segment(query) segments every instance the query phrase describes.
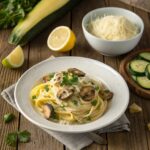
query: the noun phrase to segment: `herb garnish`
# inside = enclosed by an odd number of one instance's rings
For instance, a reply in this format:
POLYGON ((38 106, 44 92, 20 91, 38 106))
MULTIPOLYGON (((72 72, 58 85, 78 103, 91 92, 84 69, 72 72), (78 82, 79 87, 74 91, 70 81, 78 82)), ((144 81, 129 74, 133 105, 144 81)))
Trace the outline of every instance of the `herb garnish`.
POLYGON ((70 74, 66 72, 64 72, 63 75, 63 80, 61 84, 62 85, 72 85, 77 83, 78 81, 78 76, 74 74, 70 74))
POLYGON ((33 8, 40 0, 2 0, 4 1, 0 1, 0 29, 12 27, 16 25, 19 21, 25 17, 27 13, 31 11, 33 8))
POLYGON ((50 73, 49 76, 50 80, 51 79, 54 77, 55 73, 50 73))
POLYGON ((15 147, 17 143, 18 140, 20 143, 24 143, 29 142, 31 134, 31 133, 26 130, 25 130, 21 132, 16 132, 8 133, 6 137, 6 143, 7 145, 15 147))
POLYGON ((49 89, 48 84, 47 86, 46 84, 44 88, 48 93, 49 89))
POLYGON ((34 95, 33 94, 32 99, 36 99, 36 96, 34 95))
POLYGON ((96 106, 97 102, 97 100, 94 100, 90 103, 94 106, 96 106))
POLYGON ((11 132, 13 133, 8 133, 6 137, 6 143, 7 145, 15 147, 17 143, 17 132, 11 132))
POLYGON ((19 142, 20 142, 24 143, 29 142, 31 134, 31 133, 26 130, 25 130, 21 132, 18 132, 18 138, 19 142))
POLYGON ((73 100, 74 105, 78 106, 76 105, 78 105, 78 101, 77 100, 73 100))
POLYGON ((95 90, 98 91, 100 90, 99 86, 95 86, 95 90))
POLYGON ((14 121, 15 115, 11 113, 7 113, 9 114, 5 114, 4 117, 4 122, 7 123, 11 122, 13 119, 14 121))

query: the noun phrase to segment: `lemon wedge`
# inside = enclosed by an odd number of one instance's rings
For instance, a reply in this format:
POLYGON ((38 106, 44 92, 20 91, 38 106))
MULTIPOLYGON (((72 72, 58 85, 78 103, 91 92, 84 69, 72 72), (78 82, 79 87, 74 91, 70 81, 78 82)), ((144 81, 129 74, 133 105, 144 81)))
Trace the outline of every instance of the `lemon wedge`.
POLYGON ((65 26, 58 26, 60 27, 56 27, 50 34, 47 41, 47 44, 50 49, 54 51, 62 52, 66 52, 71 50, 74 46, 76 41, 76 37, 72 30, 69 27, 65 26))
POLYGON ((18 45, 7 57, 2 60, 2 63, 4 67, 11 68, 18 68, 22 66, 24 62, 24 54, 22 48, 18 45))

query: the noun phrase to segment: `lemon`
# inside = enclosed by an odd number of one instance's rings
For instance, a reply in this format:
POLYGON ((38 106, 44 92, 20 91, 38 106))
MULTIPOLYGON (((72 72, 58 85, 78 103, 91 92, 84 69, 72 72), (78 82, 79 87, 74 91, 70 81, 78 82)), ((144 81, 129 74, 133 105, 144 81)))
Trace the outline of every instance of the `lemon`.
POLYGON ((47 41, 47 44, 50 49, 54 51, 62 52, 66 52, 71 50, 74 46, 76 41, 76 37, 72 30, 69 27, 65 26, 58 26, 60 27, 56 27, 50 34, 47 41))
POLYGON ((23 65, 24 61, 24 54, 22 48, 18 45, 7 57, 2 60, 3 67, 4 66, 8 68, 17 68, 23 65))

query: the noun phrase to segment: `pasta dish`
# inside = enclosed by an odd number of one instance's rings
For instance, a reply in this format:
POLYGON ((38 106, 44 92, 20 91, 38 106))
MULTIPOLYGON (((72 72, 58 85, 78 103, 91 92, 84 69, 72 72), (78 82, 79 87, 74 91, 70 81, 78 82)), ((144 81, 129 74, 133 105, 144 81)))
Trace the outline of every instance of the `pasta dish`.
POLYGON ((99 81, 96 81, 87 76, 84 72, 76 68, 69 68, 68 70, 64 71, 51 73, 43 77, 38 84, 34 87, 33 88, 30 93, 30 98, 33 105, 38 111, 42 116, 51 121, 64 124, 81 124, 90 122, 95 120, 102 116, 107 109, 108 103, 108 101, 112 99, 113 95, 113 94, 104 84, 99 81))

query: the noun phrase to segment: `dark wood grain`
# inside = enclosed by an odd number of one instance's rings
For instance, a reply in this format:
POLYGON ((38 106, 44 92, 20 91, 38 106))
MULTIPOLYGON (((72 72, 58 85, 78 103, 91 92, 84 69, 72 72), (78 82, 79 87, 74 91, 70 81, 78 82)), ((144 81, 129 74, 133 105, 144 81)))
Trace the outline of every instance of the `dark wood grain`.
POLYGON ((122 2, 129 5, 139 8, 145 11, 150 12, 150 1, 148 0, 119 0, 122 2))

